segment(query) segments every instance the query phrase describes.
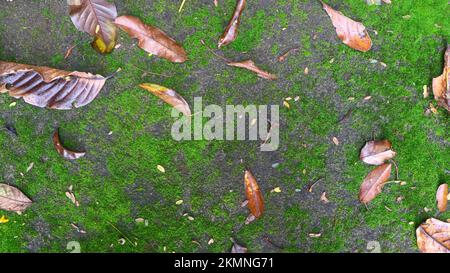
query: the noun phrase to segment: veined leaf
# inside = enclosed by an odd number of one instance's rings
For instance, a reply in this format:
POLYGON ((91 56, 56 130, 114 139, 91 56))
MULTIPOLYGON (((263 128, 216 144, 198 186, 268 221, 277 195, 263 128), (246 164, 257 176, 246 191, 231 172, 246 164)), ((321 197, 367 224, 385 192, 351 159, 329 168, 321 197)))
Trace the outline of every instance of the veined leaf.
POLYGON ((191 111, 189 106, 183 97, 182 97, 177 93, 173 90, 159 85, 147 83, 146 83, 138 85, 142 88, 152 93, 157 96, 164 101, 172 106, 176 109, 184 114, 185 116, 190 117, 191 115, 191 111))
POLYGON ((446 223, 433 218, 431 218, 426 220, 426 222, 421 224, 416 230, 417 240, 417 244, 420 251, 424 253, 450 253, 450 223, 446 223))
POLYGON ((246 0, 237 0, 235 10, 224 32, 220 38, 218 44, 219 49, 222 46, 227 45, 232 42, 237 38, 238 30, 242 13, 245 8, 246 4, 246 0))
POLYGON ((69 1, 69 13, 72 21, 78 30, 89 33, 90 35, 95 37, 92 45, 99 53, 109 53, 114 49, 117 38, 117 29, 113 22, 117 16, 117 12, 115 4, 102 0, 75 0, 69 1))
POLYGON ((6 184, 0 184, 0 209, 10 211, 18 212, 20 213, 26 210, 32 203, 32 202, 28 197, 15 187, 10 186, 6 184))
POLYGON ((103 76, 82 72, 69 72, 51 68, 20 64, 0 61, 0 93, 7 93, 11 96, 17 98, 23 98, 25 102, 35 106, 63 110, 78 108, 86 105, 96 98, 98 94, 104 85, 106 80, 103 76))
POLYGON ((254 217, 258 218, 263 214, 264 210, 264 202, 262 194, 259 188, 259 186, 255 178, 251 172, 247 170, 244 175, 244 180, 246 192, 246 196, 248 201, 248 207, 251 213, 254 217))
POLYGON ((178 43, 158 28, 144 24, 140 19, 133 16, 126 15, 118 17, 115 21, 115 24, 120 28, 129 34, 132 38, 136 38, 139 42, 138 46, 147 52, 148 52, 176 63, 181 63, 187 60, 186 52, 178 43))
POLYGON ((360 188, 359 199, 362 203, 366 204, 373 200, 378 194, 380 194, 384 185, 388 180, 390 176, 391 172, 392 164, 384 164, 379 166, 369 173, 364 180, 360 188))
POLYGON ((364 25, 349 18, 345 16, 341 13, 333 9, 321 1, 324 9, 330 17, 335 28, 338 36, 344 43, 354 49, 364 52, 370 50, 372 46, 372 42, 368 33, 364 25))
POLYGON ((368 164, 375 165, 379 165, 383 164, 387 160, 391 159, 397 154, 392 149, 391 141, 385 140, 381 140, 379 141, 370 141, 365 144, 361 151, 360 155, 360 159, 364 162, 368 164))

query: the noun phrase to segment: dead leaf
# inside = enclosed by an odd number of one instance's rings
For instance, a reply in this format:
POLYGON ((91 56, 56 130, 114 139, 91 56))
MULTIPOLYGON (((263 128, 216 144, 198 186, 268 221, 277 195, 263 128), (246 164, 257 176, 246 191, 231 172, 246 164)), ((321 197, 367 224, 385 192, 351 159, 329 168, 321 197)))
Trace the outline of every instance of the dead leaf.
POLYGON ((175 108, 186 116, 189 117, 191 116, 191 111, 189 106, 183 97, 182 97, 173 90, 159 85, 148 83, 138 85, 142 88, 152 93, 157 96, 162 100, 175 108))
POLYGON ((382 0, 383 2, 387 4, 391 4, 391 0, 382 0))
POLYGON ((32 202, 28 197, 15 187, 10 186, 6 184, 0 184, 0 209, 10 211, 21 213, 27 209, 32 203, 32 202))
POLYGON ((442 75, 433 79, 432 86, 434 97, 438 104, 443 107, 448 111, 450 111, 450 79, 449 81, 450 75, 450 45, 448 45, 445 53, 444 60, 444 66, 442 75))
POLYGON ((160 172, 165 173, 166 172, 164 167, 160 165, 157 165, 157 168, 160 172))
POLYGON ((324 9, 328 14, 331 19, 333 24, 336 29, 337 34, 340 39, 347 45, 354 49, 364 52, 370 50, 372 46, 372 42, 368 33, 364 25, 349 18, 345 16, 341 13, 333 9, 321 1, 324 9))
POLYGON ((77 201, 75 196, 73 192, 69 191, 65 192, 66 197, 71 200, 72 203, 78 207, 79 206, 79 202, 77 201))
POLYGON ((429 94, 428 88, 427 85, 424 85, 423 88, 423 98, 428 98, 429 94))
POLYGON ((0 93, 9 93, 10 96, 17 98, 23 98, 25 102, 38 107, 48 107, 54 109, 65 110, 82 107, 88 104, 94 100, 104 85, 106 80, 103 76, 78 71, 70 72, 51 68, 13 63, 0 61, 0 93))
POLYGON ((263 214, 264 210, 264 202, 263 197, 256 180, 252 173, 251 172, 247 170, 244 175, 244 179, 246 192, 246 197, 249 202, 248 207, 252 215, 256 218, 258 218, 263 214))
POLYGON ((0 218, 0 224, 4 224, 9 222, 9 220, 6 216, 2 215, 0 218))
POLYGON ((448 202, 447 197, 449 193, 448 188, 448 184, 441 184, 438 189, 436 194, 437 206, 440 212, 445 212, 447 208, 447 204, 448 202))
POLYGON ((362 203, 367 204, 372 200, 379 194, 380 194, 384 185, 388 180, 390 176, 391 172, 392 164, 384 164, 379 166, 368 174, 361 185, 359 195, 359 199, 362 203))
POLYGON ((328 194, 325 192, 323 192, 320 199, 322 202, 326 204, 330 202, 326 195, 328 194))
POLYGON ((74 48, 75 48, 75 44, 74 46, 69 47, 65 54, 64 59, 65 60, 71 56, 74 48))
POLYGON ((257 74, 259 77, 270 80, 276 80, 277 78, 277 76, 263 70, 262 70, 258 67, 256 65, 252 60, 244 60, 246 61, 237 62, 233 62, 227 63, 227 65, 237 67, 246 69, 251 71, 257 74))
POLYGON ((450 253, 450 223, 446 223, 439 220, 433 218, 429 218, 417 228, 416 232, 417 238, 417 243, 419 250, 423 253, 450 253))
POLYGON ((57 151, 64 159, 69 160, 75 160, 85 156, 86 153, 84 152, 77 152, 70 150, 67 149, 62 145, 59 134, 59 130, 57 129, 56 129, 53 135, 53 142, 55 147, 57 151))
POLYGON ((381 165, 386 161, 396 156, 396 152, 392 150, 392 146, 390 141, 386 140, 377 140, 373 141, 370 141, 365 144, 361 151, 360 155, 360 159, 364 162, 371 165, 381 165))
POLYGON ((229 44, 235 40, 237 38, 238 30, 240 23, 242 13, 245 8, 246 4, 246 0, 237 0, 235 10, 224 32, 220 38, 218 43, 218 47, 224 46, 229 44))
POLYGON ((127 15, 116 18, 115 23, 117 26, 129 34, 132 38, 136 38, 139 42, 138 46, 147 52, 166 59, 172 62, 179 63, 183 63, 188 59, 185 50, 174 40, 158 28, 145 24, 137 17, 127 15))
POLYGON ((77 1, 69 1, 69 13, 72 21, 78 30, 89 33, 90 35, 95 37, 94 41, 92 45, 99 53, 109 53, 114 49, 117 38, 117 29, 113 22, 117 16, 117 12, 115 4, 102 0, 79 0, 77 1))
MULTIPOLYGON (((299 48, 293 48, 291 49, 290 49, 283 54, 278 57, 278 61, 280 62, 284 62, 287 57, 292 53, 299 51, 299 48)), ((306 71, 307 67, 305 70, 306 71)), ((304 73, 306 74, 308 73, 304 73)))
POLYGON ((247 253, 248 251, 249 250, 245 247, 240 245, 236 242, 235 241, 235 240, 231 238, 231 240, 233 244, 231 251, 231 253, 247 253))
POLYGON ((340 142, 339 141, 336 137, 333 137, 332 140, 335 145, 338 146, 340 142))
POLYGON ((310 233, 308 234, 310 238, 317 238, 321 237, 322 234, 320 233, 310 233))

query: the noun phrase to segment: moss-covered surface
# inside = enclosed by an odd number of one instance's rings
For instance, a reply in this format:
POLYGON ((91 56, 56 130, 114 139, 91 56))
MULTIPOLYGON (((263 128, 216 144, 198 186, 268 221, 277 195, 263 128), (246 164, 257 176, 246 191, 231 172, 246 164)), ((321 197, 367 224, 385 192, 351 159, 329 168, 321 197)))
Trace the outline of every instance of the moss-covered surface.
POLYGON ((442 108, 437 114, 423 114, 433 99, 422 97, 422 85, 431 85, 431 78, 441 74, 444 48, 450 35, 448 0, 396 1, 391 5, 369 6, 362 0, 326 2, 348 16, 363 22, 370 32, 375 47, 368 53, 359 53, 340 43, 329 19, 317 0, 281 0, 250 1, 244 15, 238 39, 219 53, 235 60, 249 58, 280 77, 278 81, 263 80, 244 70, 229 67, 200 44, 200 39, 214 47, 233 10, 235 0, 220 1, 217 8, 209 1, 187 1, 183 12, 177 13, 181 1, 153 0, 116 0, 119 13, 135 15, 162 29, 184 45, 190 60, 183 64, 174 64, 156 57, 150 57, 123 33, 120 38, 121 47, 108 56, 100 56, 89 46, 91 37, 76 30, 70 21, 64 1, 15 0, 11 2, 0 0, 0 59, 10 61, 92 72, 107 75, 121 67, 123 71, 108 83, 97 99, 86 107, 71 111, 57 111, 40 109, 18 101, 15 107, 8 106, 16 100, 5 95, 0 96, 0 126, 16 128, 17 136, 4 129, 0 130, 0 166, 1 182, 17 186, 35 201, 23 215, 1 212, 10 219, 10 223, 0 224, 0 252, 68 252, 67 246, 72 240, 80 243, 82 252, 228 252, 231 246, 230 236, 246 246, 252 252, 367 252, 369 241, 378 241, 383 252, 415 252, 415 227, 428 217, 450 219, 450 212, 438 214, 435 204, 435 192, 439 183, 450 182, 450 161, 448 115, 442 108), (261 152, 256 141, 198 141, 176 142, 169 136, 173 120, 170 107, 136 85, 142 82, 153 82, 176 89, 191 104, 195 96, 202 96, 204 104, 243 104, 280 105, 280 148, 275 152, 261 152), (388 184, 381 195, 366 207, 357 201, 360 183, 372 167, 362 164, 358 157, 361 146, 374 137, 391 139, 398 155, 399 176, 407 185, 388 184), (249 166, 258 179, 266 200, 266 215, 249 225, 243 224, 249 210, 240 206, 244 199, 243 174, 244 166, 249 166), (64 161, 54 150, 50 135, 57 126, 67 146, 88 151, 87 157, 74 162, 64 161), (70 184, 81 205, 76 208, 64 194, 70 184), (282 63, 276 61, 279 55, 296 46, 299 50, 282 63), (282 107, 283 98, 300 96, 299 102, 290 101, 291 109, 282 107), (65 50, 76 44, 71 58, 64 60, 65 50), (331 203, 323 204, 319 198, 325 191, 331 203), (85 230, 86 234, 77 233, 71 223, 85 230), (308 186, 320 179, 311 194, 308 186), (320 238, 310 238, 309 233, 322 233, 320 238), (281 187, 282 193, 270 193, 274 187, 281 187), (126 237, 131 243, 119 244, 118 240, 126 237), (165 166, 166 173, 158 172, 157 165, 165 166), (331 140, 334 136, 341 142, 337 147, 331 140), (26 169, 33 161, 35 167, 26 174, 26 169), (144 223, 136 223, 135 218, 145 218, 144 223))

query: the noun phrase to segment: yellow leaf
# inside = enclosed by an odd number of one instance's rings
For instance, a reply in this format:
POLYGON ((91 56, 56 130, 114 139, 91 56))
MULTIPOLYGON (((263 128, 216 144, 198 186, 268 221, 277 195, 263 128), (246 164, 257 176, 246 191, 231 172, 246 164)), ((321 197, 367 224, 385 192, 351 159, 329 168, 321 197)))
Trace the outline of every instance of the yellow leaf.
POLYGON ((157 165, 157 168, 160 172, 165 173, 165 168, 163 166, 159 165, 157 165))
POLYGON ((1 217, 0 218, 0 224, 8 223, 9 221, 9 219, 7 217, 3 216, 1 217))

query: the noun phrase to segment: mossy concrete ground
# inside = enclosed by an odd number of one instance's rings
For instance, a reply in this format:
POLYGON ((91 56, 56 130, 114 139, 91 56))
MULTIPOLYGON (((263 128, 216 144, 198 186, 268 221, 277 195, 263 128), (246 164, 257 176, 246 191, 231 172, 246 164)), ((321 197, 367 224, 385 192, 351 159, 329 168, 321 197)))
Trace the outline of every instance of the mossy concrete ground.
POLYGON ((122 72, 108 82, 96 100, 86 107, 70 111, 58 111, 35 108, 19 100, 15 107, 8 106, 16 100, 4 94, 0 98, 0 126, 15 128, 17 136, 4 128, 0 130, 0 182, 17 186, 33 199, 35 203, 22 215, 1 211, 11 221, 0 225, 0 252, 68 252, 68 242, 78 241, 83 252, 229 252, 231 236, 253 252, 372 252, 372 241, 378 241, 382 252, 416 252, 415 229, 425 218, 434 217, 444 220, 450 218, 449 212, 439 214, 435 205, 435 191, 440 183, 449 182, 449 154, 448 113, 441 109, 436 114, 424 115, 433 98, 423 98, 421 88, 442 72, 444 50, 450 33, 448 0, 394 1, 392 5, 369 6, 362 0, 343 1, 331 0, 326 2, 348 16, 364 23, 373 39, 373 49, 366 53, 357 52, 342 44, 319 2, 311 0, 281 0, 250 1, 244 13, 238 39, 217 53, 234 60, 250 59, 281 78, 277 81, 266 81, 247 71, 229 67, 200 44, 201 39, 214 48, 234 8, 235 0, 219 1, 219 7, 214 7, 213 1, 187 1, 183 11, 178 14, 179 1, 116 0, 119 13, 135 15, 167 32, 184 46, 189 55, 189 62, 177 65, 147 54, 122 32, 119 42, 121 47, 108 56, 98 55, 90 46, 91 37, 76 30, 69 18, 65 2, 53 0, 0 0, 0 59, 4 60, 108 75, 122 67, 122 72), (257 141, 173 141, 170 132, 173 120, 170 107, 136 85, 142 82, 152 82, 175 89, 191 104, 195 96, 202 96, 204 104, 280 105, 280 148, 274 152, 261 152, 257 141), (359 151, 365 142, 374 138, 391 140, 396 151, 399 176, 407 185, 388 184, 382 194, 366 207, 358 202, 359 185, 372 167, 359 162, 359 151), (249 210, 240 207, 244 197, 243 172, 245 166, 249 166, 258 180, 266 201, 266 215, 249 225, 244 224, 249 210), (64 161, 55 151, 50 137, 56 127, 60 127, 61 136, 67 147, 88 150, 87 157, 74 162, 64 161), (64 194, 70 184, 80 204, 76 208, 64 194), (276 58, 285 51, 296 47, 300 48, 281 64, 276 58), (299 102, 290 102, 290 109, 283 107, 283 98, 300 96, 299 102), (64 61, 65 50, 74 45, 73 55, 64 61), (323 192, 327 192, 328 205, 319 200, 323 192), (72 227, 71 222, 87 232, 82 234, 72 227), (310 238, 309 233, 322 233, 320 238, 310 238), (165 166, 166 173, 158 172, 157 165, 165 166), (35 167, 27 174, 26 169, 33 161, 35 167), (310 194, 307 189, 321 178, 310 194), (281 187, 281 193, 270 192, 275 187, 281 187), (122 237, 129 241, 122 245, 118 242, 122 237), (332 137, 339 139, 339 145, 333 144, 332 137), (146 219, 143 223, 135 223, 136 218, 146 219))

